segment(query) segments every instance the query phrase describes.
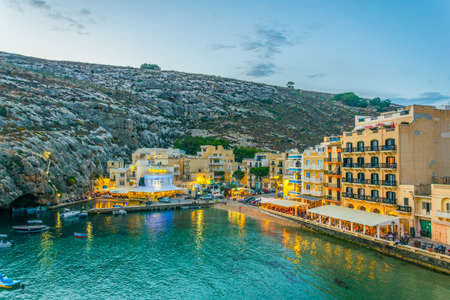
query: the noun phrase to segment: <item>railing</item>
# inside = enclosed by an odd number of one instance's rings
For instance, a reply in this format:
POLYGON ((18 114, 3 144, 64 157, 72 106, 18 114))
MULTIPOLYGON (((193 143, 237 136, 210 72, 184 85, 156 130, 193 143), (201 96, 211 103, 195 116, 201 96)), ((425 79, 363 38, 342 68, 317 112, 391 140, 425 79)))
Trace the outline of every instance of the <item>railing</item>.
POLYGON ((358 147, 354 148, 343 148, 342 151, 344 153, 352 153, 367 152, 386 151, 395 151, 396 149, 396 145, 386 145, 378 146, 379 145, 375 146, 358 147))
POLYGON ((396 181, 387 181, 383 180, 381 184, 384 186, 397 186, 397 185, 396 181))
POLYGON ((325 158, 324 161, 326 162, 337 163, 341 163, 342 161, 341 159, 335 158, 325 158))
POLYGON ((412 211, 412 207, 411 206, 407 206, 397 205, 397 210, 399 211, 406 212, 410 213, 412 211))
POLYGON ((450 219, 450 211, 443 211, 437 210, 439 211, 436 211, 435 215, 438 217, 450 219))
POLYGON ((306 170, 322 170, 323 168, 324 167, 320 167, 316 165, 310 165, 308 166, 303 166, 303 169, 306 170))
POLYGON ((326 170, 323 172, 327 175, 341 175, 341 171, 339 170, 326 170))
POLYGON ((352 199, 368 201, 373 202, 388 204, 392 205, 396 205, 396 199, 387 198, 383 197, 375 197, 363 195, 354 194, 350 194, 345 192, 343 194, 342 192, 342 197, 352 198, 352 199))
POLYGON ((321 183, 323 182, 322 178, 304 177, 303 180, 305 182, 320 183, 321 183))
POLYGON ((328 188, 341 188, 341 185, 340 184, 324 183, 324 186, 328 188))
POLYGON ((345 163, 343 164, 343 168, 379 168, 392 169, 396 169, 398 164, 394 163, 389 164, 385 163, 357 163, 353 164, 345 163))
POLYGON ((326 201, 327 200, 339 202, 341 200, 336 197, 335 197, 328 195, 326 196, 325 197, 326 201))
POLYGON ((361 184, 376 185, 380 185, 382 181, 378 180, 365 179, 351 178, 352 179, 343 178, 342 181, 346 183, 361 184))

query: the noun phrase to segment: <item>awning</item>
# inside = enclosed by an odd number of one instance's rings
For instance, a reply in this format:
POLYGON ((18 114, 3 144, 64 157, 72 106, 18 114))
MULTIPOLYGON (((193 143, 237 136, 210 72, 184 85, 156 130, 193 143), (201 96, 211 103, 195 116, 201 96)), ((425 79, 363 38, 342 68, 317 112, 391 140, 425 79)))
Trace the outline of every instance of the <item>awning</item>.
POLYGON ((261 203, 264 204, 271 204, 288 208, 298 206, 304 206, 308 204, 300 202, 288 200, 283 200, 268 198, 261 198, 261 203))
POLYGON ((354 209, 340 206, 327 205, 319 207, 310 209, 309 208, 308 212, 324 216, 342 220, 368 226, 387 225, 391 225, 392 223, 399 224, 399 218, 391 216, 378 214, 354 209))
POLYGON ((300 195, 300 197, 306 200, 313 201, 320 201, 323 199, 319 197, 317 197, 306 195, 302 195, 304 194, 300 195))

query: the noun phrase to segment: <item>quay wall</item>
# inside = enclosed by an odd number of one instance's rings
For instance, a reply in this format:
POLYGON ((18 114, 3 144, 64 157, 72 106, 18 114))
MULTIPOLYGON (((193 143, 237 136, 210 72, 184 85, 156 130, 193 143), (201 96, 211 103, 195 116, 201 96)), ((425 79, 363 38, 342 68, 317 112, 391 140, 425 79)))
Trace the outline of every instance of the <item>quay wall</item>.
POLYGON ((413 247, 406 245, 397 245, 393 242, 380 239, 341 229, 325 224, 321 224, 317 222, 297 217, 274 211, 263 210, 268 214, 282 217, 296 222, 301 224, 305 227, 312 230, 335 237, 372 249, 384 254, 429 268, 430 269, 450 275, 450 258, 446 255, 436 253, 413 247))

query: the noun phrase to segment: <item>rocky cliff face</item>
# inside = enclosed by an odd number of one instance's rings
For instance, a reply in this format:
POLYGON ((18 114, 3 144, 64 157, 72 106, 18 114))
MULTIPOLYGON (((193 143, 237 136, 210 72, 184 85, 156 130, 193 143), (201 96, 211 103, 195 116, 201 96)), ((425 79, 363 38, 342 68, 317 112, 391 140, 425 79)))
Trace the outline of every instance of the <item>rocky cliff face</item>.
POLYGON ((186 134, 199 134, 225 137, 235 144, 254 145, 265 148, 283 150, 295 146, 302 148, 320 141, 324 134, 338 134, 352 126, 354 114, 373 114, 371 109, 359 109, 347 107, 330 100, 333 95, 284 88, 211 76, 168 71, 142 71, 135 68, 67 62, 51 61, 0 52, 0 207, 6 207, 20 195, 32 194, 51 201, 58 192, 65 197, 82 193, 89 188, 89 180, 104 172, 106 160, 120 157, 128 160, 132 151, 139 147, 169 147, 176 137, 186 134))

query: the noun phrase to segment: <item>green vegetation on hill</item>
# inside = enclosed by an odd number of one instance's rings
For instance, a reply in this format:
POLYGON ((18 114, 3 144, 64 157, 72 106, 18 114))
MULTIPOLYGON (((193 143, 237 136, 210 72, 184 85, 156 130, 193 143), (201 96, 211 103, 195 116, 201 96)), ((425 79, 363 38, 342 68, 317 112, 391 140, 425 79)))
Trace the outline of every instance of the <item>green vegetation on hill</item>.
POLYGON ((335 95, 333 99, 334 100, 339 101, 346 105, 354 107, 367 107, 369 103, 365 100, 361 98, 352 92, 347 92, 349 93, 344 93, 335 95))
POLYGON ((142 70, 156 70, 158 71, 162 69, 156 64, 151 64, 145 63, 140 66, 141 71, 142 70))
POLYGON ((174 147, 183 150, 188 154, 193 155, 200 151, 200 146, 203 145, 215 145, 213 146, 222 145, 226 149, 230 149, 230 145, 228 141, 222 138, 202 137, 197 137, 186 135, 175 140, 174 147))
POLYGON ((253 158, 256 152, 261 152, 261 150, 253 147, 235 147, 233 150, 233 152, 235 156, 235 161, 240 162, 242 162, 243 159, 248 158, 253 158))
POLYGON ((390 107, 391 103, 391 101, 387 99, 383 100, 382 100, 378 97, 374 98, 369 101, 366 100, 356 95, 356 94, 352 92, 348 92, 346 93, 338 94, 334 96, 332 100, 339 101, 346 105, 354 107, 364 107, 364 108, 370 105, 377 108, 377 111, 384 111, 385 109, 390 107))

